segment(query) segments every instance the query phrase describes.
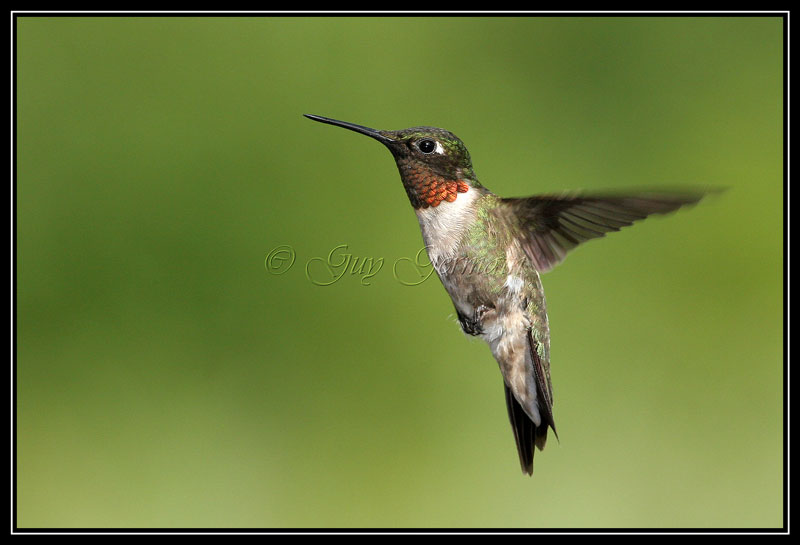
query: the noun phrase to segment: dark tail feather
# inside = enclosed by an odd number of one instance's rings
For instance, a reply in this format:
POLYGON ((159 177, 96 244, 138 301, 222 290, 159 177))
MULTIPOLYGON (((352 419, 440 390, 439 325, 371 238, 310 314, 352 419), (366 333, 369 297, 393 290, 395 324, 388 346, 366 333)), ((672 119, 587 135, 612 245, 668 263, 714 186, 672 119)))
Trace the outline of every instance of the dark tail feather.
POLYGON ((533 421, 529 418, 522 407, 517 401, 509 387, 504 382, 505 395, 509 417, 517 446, 520 460, 521 468, 524 474, 532 475, 533 471, 534 445, 540 450, 544 448, 547 436, 547 426, 545 423, 537 428, 533 421))

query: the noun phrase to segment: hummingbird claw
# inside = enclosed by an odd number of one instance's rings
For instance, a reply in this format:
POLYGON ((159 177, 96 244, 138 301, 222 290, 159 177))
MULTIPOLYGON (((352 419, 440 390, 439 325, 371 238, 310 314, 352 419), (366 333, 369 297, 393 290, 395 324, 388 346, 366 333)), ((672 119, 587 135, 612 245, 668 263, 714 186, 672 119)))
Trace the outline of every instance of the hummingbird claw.
POLYGON ((463 331, 466 334, 474 336, 479 336, 484 332, 483 325, 482 326, 484 316, 490 312, 494 311, 493 307, 481 305, 475 311, 471 317, 457 310, 458 318, 463 331))

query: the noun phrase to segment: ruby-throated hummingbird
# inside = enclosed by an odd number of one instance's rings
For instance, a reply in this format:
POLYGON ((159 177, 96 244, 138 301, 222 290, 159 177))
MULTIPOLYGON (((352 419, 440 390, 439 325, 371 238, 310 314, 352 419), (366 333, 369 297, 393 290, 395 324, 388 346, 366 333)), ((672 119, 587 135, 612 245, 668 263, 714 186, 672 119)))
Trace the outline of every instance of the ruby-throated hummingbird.
POLYGON ((704 192, 648 192, 621 194, 531 196, 522 198, 501 198, 482 186, 475 175, 467 148, 454 134, 441 128, 417 127, 395 131, 379 130, 315 115, 305 115, 310 119, 348 129, 372 137, 386 146, 394 156, 405 189, 418 218, 429 259, 454 304, 461 327, 466 334, 478 336, 487 342, 503 376, 507 409, 517 446, 523 474, 533 474, 534 447, 544 449, 549 426, 556 433, 552 410, 553 397, 550 373, 549 330, 544 294, 539 275, 548 271, 563 260, 567 252, 584 241, 602 236, 650 215, 666 213, 700 200, 704 192))

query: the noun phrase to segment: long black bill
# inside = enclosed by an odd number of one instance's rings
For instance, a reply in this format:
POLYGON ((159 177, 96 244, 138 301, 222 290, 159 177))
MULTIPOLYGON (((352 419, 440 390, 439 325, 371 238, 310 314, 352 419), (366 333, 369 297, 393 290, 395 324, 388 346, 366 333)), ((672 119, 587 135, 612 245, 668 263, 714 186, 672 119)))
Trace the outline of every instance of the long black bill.
POLYGON ((345 128, 371 137, 387 145, 393 143, 394 140, 381 134, 378 130, 355 124, 347 122, 332 119, 321 116, 306 114, 302 114, 306 117, 315 121, 345 128))

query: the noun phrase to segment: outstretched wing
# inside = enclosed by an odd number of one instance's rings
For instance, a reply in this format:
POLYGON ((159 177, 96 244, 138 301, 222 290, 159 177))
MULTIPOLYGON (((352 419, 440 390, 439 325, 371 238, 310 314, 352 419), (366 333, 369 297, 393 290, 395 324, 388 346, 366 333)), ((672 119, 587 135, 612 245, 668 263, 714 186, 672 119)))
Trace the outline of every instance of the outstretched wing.
POLYGON ((652 214, 665 214, 699 201, 706 193, 699 192, 660 192, 628 194, 537 196, 522 198, 506 198, 501 201, 506 204, 514 222, 519 226, 524 250, 539 272, 546 272, 562 261, 569 251, 584 241, 604 236, 609 232, 616 231, 652 214))

